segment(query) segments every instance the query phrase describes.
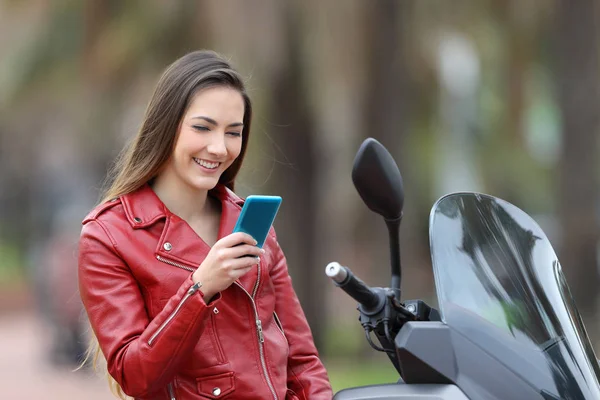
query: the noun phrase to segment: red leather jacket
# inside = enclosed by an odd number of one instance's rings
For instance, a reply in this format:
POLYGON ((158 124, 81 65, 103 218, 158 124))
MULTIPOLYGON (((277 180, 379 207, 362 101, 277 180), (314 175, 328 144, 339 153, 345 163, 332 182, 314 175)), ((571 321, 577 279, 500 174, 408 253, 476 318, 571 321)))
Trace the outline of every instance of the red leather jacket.
MULTIPOLYGON (((264 246, 265 252, 258 266, 206 304, 201 291, 196 289, 191 278, 192 273, 207 255, 209 248, 196 234, 187 223, 167 209, 147 184, 137 191, 96 207, 84 220, 80 241, 79 266, 79 284, 81 296, 91 323, 107 361, 108 370, 128 395, 138 399, 219 399, 224 398, 247 399, 332 399, 332 393, 326 372, 314 346, 311 332, 292 286, 284 256, 272 229, 264 246)), ((241 209, 242 200, 220 184, 210 193, 221 201, 222 209, 219 238, 231 233, 241 209)))

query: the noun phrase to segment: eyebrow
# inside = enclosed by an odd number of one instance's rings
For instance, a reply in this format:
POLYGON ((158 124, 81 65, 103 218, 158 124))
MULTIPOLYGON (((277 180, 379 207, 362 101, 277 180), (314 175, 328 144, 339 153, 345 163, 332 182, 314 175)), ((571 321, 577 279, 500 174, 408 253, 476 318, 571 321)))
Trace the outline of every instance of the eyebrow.
MULTIPOLYGON (((209 123, 214 125, 218 125, 217 121, 211 118, 203 116, 196 116, 191 119, 202 119, 209 123)), ((245 125, 241 122, 236 122, 231 124, 230 124, 226 127, 235 127, 241 126, 245 125)))

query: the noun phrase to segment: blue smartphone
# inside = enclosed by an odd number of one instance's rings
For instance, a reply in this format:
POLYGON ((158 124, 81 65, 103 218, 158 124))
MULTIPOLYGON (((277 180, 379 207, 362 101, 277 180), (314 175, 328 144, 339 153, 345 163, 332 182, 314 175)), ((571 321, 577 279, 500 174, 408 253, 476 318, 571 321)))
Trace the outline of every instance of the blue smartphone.
POLYGON ((258 242, 257 246, 262 248, 281 204, 282 198, 278 196, 252 195, 247 197, 245 201, 239 217, 235 226, 232 232, 243 232, 249 234, 258 242))

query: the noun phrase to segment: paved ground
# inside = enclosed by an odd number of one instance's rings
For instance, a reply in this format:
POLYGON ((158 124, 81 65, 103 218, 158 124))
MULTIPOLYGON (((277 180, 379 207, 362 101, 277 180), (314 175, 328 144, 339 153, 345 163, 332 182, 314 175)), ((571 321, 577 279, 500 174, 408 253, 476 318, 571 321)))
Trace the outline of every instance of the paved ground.
POLYGON ((54 367, 47 362, 44 350, 45 345, 44 334, 45 327, 29 312, 16 315, 0 315, 0 398, 8 400, 35 400, 39 399, 48 400, 109 400, 114 399, 109 390, 106 381, 100 377, 91 375, 85 371, 71 372, 67 367, 63 368, 54 367))

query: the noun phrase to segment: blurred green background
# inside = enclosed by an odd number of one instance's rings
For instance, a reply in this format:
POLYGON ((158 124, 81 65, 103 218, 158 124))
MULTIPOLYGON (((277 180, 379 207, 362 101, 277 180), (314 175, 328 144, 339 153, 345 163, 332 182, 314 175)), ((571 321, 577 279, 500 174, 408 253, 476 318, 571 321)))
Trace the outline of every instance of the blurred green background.
POLYGON ((402 229, 403 295, 436 303, 428 244, 428 217, 431 206, 443 194, 465 190, 485 192, 510 201, 533 216, 552 239, 593 342, 598 344, 598 136, 600 124, 599 2, 590 0, 473 0, 469 1, 397 0, 259 0, 181 1, 152 0, 0 1, 0 347, 0 378, 9 399, 110 398, 105 382, 85 372, 70 372, 86 334, 76 283, 76 246, 82 218, 98 201, 103 179, 119 149, 135 134, 159 74, 169 63, 189 51, 208 47, 226 55, 245 77, 256 109, 249 154, 237 186, 239 194, 279 194, 285 199, 275 225, 298 293, 335 389, 398 379, 388 359, 366 345, 353 302, 325 278, 324 265, 334 260, 346 265, 372 286, 388 286, 390 276, 385 224, 363 205, 349 178, 355 153, 363 139, 374 136, 392 152, 403 174, 406 196, 402 229))

